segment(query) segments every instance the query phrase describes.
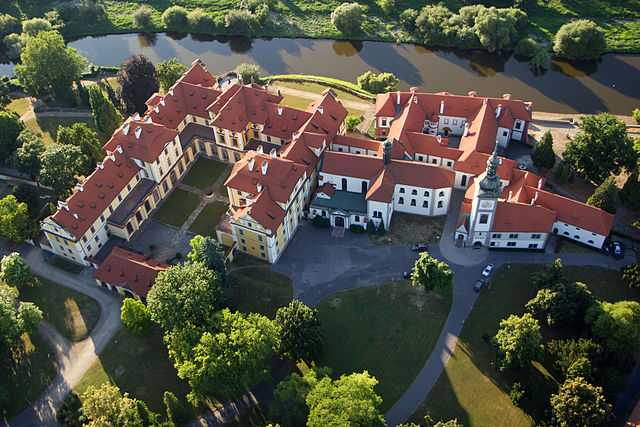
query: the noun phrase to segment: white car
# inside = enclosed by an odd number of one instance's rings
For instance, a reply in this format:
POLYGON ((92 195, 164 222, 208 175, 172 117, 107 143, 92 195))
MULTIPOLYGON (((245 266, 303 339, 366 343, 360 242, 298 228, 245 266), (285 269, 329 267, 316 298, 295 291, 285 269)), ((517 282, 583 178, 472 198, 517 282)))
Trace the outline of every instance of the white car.
POLYGON ((483 269, 482 274, 483 277, 489 277, 491 274, 493 270, 494 266, 493 264, 489 264, 483 269))

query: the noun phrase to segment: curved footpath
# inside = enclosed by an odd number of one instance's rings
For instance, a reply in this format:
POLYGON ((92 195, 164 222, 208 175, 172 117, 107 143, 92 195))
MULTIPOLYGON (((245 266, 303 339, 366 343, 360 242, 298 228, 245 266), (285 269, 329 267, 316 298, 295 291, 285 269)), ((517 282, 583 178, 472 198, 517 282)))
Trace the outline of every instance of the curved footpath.
MULTIPOLYGON (((58 363, 58 373, 52 382, 38 399, 29 407, 9 421, 10 427, 54 426, 58 425, 55 416, 55 411, 61 404, 66 396, 78 383, 87 371, 98 359, 98 355, 106 346, 121 326, 120 317, 120 298, 97 287, 94 282, 87 274, 73 275, 60 270, 47 264, 44 259, 42 250, 27 245, 20 247, 19 251, 27 261, 34 274, 44 277, 60 285, 89 296, 97 301, 101 311, 99 320, 89 336, 80 342, 72 343, 63 337, 48 323, 42 322, 38 327, 43 336, 49 343, 56 356, 58 363)), ((3 255, 10 251, 2 250, 3 255)))

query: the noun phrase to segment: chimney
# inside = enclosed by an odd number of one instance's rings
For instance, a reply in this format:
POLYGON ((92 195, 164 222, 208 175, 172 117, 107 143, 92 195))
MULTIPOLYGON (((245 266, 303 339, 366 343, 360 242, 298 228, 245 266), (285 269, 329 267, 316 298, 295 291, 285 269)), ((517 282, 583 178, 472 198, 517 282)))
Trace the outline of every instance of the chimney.
POLYGON ((496 117, 497 118, 499 118, 502 111, 502 104, 498 104, 498 107, 496 109, 496 113, 495 111, 496 117))
POLYGON ((74 212, 72 215, 77 221, 79 219, 79 215, 78 214, 74 212))
POLYGON ((400 100, 400 91, 397 91, 396 102, 397 105, 399 105, 401 101, 400 100))
MULTIPOLYGON (((116 151, 120 154, 124 153, 123 152, 122 146, 120 145, 119 144, 116 148, 116 151)), ((111 159, 114 161, 115 161, 115 156, 111 159)))
POLYGON ((324 112, 323 106, 318 106, 317 108, 318 112, 322 115, 324 112))
POLYGON ((444 112, 444 100, 441 100, 440 104, 439 113, 440 114, 442 115, 444 112))
POLYGON ((268 162, 265 160, 264 159, 261 165, 261 169, 262 175, 266 175, 267 173, 268 166, 268 162))
POLYGON ((537 190, 534 196, 531 201, 531 205, 534 205, 538 198, 538 193, 537 190))
POLYGON ((413 100, 414 104, 418 104, 418 98, 414 93, 413 98, 413 100))
POLYGON ((255 162, 255 158, 250 158, 248 162, 248 169, 249 171, 253 171, 254 166, 255 162))
POLYGON ((416 87, 411 87, 410 90, 411 93, 416 93, 416 92, 418 88, 416 87))
POLYGON ((277 157, 277 152, 275 148, 272 148, 270 151, 269 155, 273 158, 277 157))
POLYGON ((145 119, 145 122, 150 124, 152 123, 152 119, 151 116, 147 116, 145 119))
POLYGON ((142 132, 142 128, 138 127, 135 130, 135 137, 136 139, 140 139, 141 134, 142 132))
POLYGON ((504 95, 503 93, 502 98, 506 100, 510 100, 512 96, 511 94, 507 93, 505 94, 504 95))
POLYGON ((124 135, 128 135, 129 130, 130 128, 130 124, 128 123, 126 123, 123 128, 122 131, 124 135))
POLYGON ((511 200, 512 196, 512 194, 513 194, 511 190, 509 191, 508 200, 511 200))
POLYGON ((256 149, 257 152, 262 154, 264 151, 263 146, 261 145, 259 145, 256 149))
POLYGON ((262 185, 259 183, 256 184, 257 191, 259 194, 262 190, 262 185))
POLYGON ((165 106, 166 104, 165 99, 164 101, 164 97, 160 100, 159 104, 160 102, 160 105, 165 106))
POLYGON ((437 137, 436 138, 438 143, 441 144, 442 140, 442 139, 441 135, 437 135, 437 137))
POLYGON ((76 183, 75 189, 81 192, 85 191, 84 190, 84 188, 82 184, 78 183, 77 185, 76 183))
POLYGON ((68 205, 66 201, 58 201, 58 207, 59 209, 63 209, 67 211, 69 211, 68 205))
POLYGON ((540 178, 538 182, 538 186, 537 187, 538 189, 542 189, 543 187, 544 181, 543 183, 543 178, 540 178))
POLYGON ((463 137, 464 137, 468 136, 469 130, 469 122, 465 122, 463 133, 463 137))
POLYGON ((96 165, 98 169, 102 169, 100 170, 104 169, 104 165, 103 162, 101 162, 96 165))
POLYGON ((134 120, 140 120, 140 114, 136 112, 133 117, 134 120))
POLYGON ((282 116, 283 112, 283 108, 282 107, 278 107, 277 110, 277 112, 278 116, 282 116))

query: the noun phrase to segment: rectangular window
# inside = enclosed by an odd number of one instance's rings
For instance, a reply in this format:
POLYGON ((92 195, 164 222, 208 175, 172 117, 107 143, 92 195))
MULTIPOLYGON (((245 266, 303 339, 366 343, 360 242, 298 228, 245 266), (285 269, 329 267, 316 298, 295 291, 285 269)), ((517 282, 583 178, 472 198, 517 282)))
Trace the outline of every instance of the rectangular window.
POLYGON ((424 208, 428 208, 428 201, 423 201, 422 207, 424 208))
POLYGON ((528 247, 530 249, 534 249, 538 248, 538 244, 534 243, 533 244, 529 244, 528 247))
POLYGON ((516 246, 516 242, 507 242, 507 246, 510 247, 514 247, 516 246))
POLYGON ((400 204, 404 204, 404 198, 402 197, 400 197, 398 203, 400 204))
POLYGON ((501 234, 499 233, 495 233, 491 236, 494 238, 499 238, 497 239, 501 238, 501 234))
POLYGON ((355 222, 360 222, 360 216, 356 215, 354 218, 355 222))
POLYGON ((539 239, 541 238, 541 234, 532 234, 531 237, 533 239, 539 239))
POLYGON ((410 204, 412 205, 410 206, 416 206, 416 200, 414 199, 412 199, 410 204))
POLYGON ((516 233, 511 233, 513 234, 509 234, 509 238, 516 239, 518 238, 518 234, 516 233))
POLYGON ((487 214, 481 214, 479 220, 479 224, 486 224, 488 223, 489 215, 487 214))

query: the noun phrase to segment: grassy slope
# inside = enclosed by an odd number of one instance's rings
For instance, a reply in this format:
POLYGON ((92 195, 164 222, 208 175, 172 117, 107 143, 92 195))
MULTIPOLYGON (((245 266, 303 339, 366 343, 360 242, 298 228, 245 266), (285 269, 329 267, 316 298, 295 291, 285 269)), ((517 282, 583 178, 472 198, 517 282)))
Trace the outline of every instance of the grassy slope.
MULTIPOLYGON (((620 51, 640 51, 640 0, 550 0, 546 2, 540 1, 530 12, 531 30, 542 37, 550 38, 562 24, 577 18, 589 18, 598 22, 605 30, 610 49, 620 51)), ((343 0, 308 1, 304 0, 274 0, 275 17, 260 31, 259 36, 311 37, 320 38, 344 38, 331 24, 330 14, 343 0)), ((65 30, 71 36, 134 31, 132 16, 141 1, 121 0, 105 0, 109 21, 94 23, 80 22, 69 25, 65 30)), ((361 34, 354 38, 391 41, 421 41, 399 30, 397 16, 385 16, 374 0, 360 0, 368 9, 368 19, 361 34)), ((237 9, 237 2, 233 0, 149 0, 145 2, 154 9, 153 20, 157 31, 163 30, 160 15, 171 4, 183 5, 189 9, 202 8, 214 17, 222 18, 228 10, 237 9)), ((40 16, 51 7, 49 0, 15 0, 0 6, 0 10, 12 13, 21 13, 27 16, 40 16)), ((409 8, 419 9, 426 2, 419 0, 397 0, 396 11, 402 11, 409 8)), ((455 10, 464 4, 459 0, 445 0, 446 5, 455 10)), ((497 5, 504 6, 512 3, 495 1, 497 5)))
POLYGON ((389 409, 413 381, 435 344, 448 314, 451 303, 450 293, 444 297, 433 293, 426 295, 403 281, 376 287, 362 288, 336 294, 321 303, 319 307, 323 336, 325 341, 322 357, 319 364, 331 367, 336 375, 367 370, 379 380, 377 391, 383 398, 383 410, 389 409))
MULTIPOLYGON (((493 366, 495 351, 483 338, 483 334, 494 335, 501 319, 512 313, 521 313, 526 302, 536 294, 529 281, 530 274, 541 267, 528 265, 516 265, 509 269, 503 268, 496 272, 492 282, 492 288, 481 294, 470 316, 465 323, 457 348, 427 400, 413 417, 418 421, 425 413, 431 413, 436 419, 457 417, 465 426, 527 426, 535 424, 533 419, 525 412, 511 403, 509 396, 509 386, 514 381, 523 381, 524 377, 515 379, 499 373, 493 366)), ((617 271, 590 267, 573 268, 565 267, 568 279, 585 282, 597 297, 611 301, 626 299, 640 300, 640 291, 626 288, 621 282, 617 271)), ((530 379, 536 384, 531 388, 538 390, 551 386, 554 381, 544 377, 544 368, 530 379)), ((524 404, 530 414, 541 413, 546 402, 536 401, 535 396, 524 404)))
MULTIPOLYGON (((287 304, 293 299, 293 290, 291 280, 287 277, 281 274, 271 271, 266 264, 257 264, 256 262, 255 266, 247 267, 235 271, 230 274, 230 283, 227 292, 227 297, 229 301, 229 306, 233 309, 241 311, 246 313, 251 312, 257 312, 273 318, 278 308, 287 304)), ((234 262, 232 268, 236 266, 234 262)))

